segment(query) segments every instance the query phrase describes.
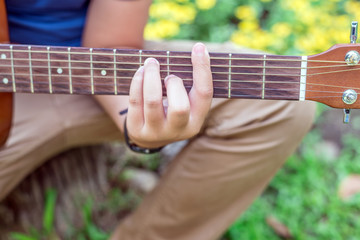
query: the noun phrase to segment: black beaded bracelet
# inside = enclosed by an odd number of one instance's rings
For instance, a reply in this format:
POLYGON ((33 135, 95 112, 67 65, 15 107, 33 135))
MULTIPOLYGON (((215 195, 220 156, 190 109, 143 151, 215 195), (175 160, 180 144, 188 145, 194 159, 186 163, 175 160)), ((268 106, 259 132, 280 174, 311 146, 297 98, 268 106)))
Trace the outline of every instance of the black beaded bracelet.
POLYGON ((160 151, 164 147, 154 148, 144 148, 137 145, 133 142, 131 140, 128 135, 128 133, 126 123, 126 119, 125 117, 124 126, 124 133, 125 141, 130 150, 131 150, 137 153, 148 154, 156 153, 160 151))

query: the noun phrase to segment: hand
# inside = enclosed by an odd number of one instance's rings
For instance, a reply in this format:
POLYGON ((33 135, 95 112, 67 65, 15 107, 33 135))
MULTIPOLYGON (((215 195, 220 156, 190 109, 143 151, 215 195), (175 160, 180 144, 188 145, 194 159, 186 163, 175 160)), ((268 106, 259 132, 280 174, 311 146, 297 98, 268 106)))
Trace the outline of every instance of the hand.
POLYGON ((182 79, 174 75, 167 76, 164 81, 167 95, 168 105, 167 111, 164 110, 160 69, 158 61, 153 58, 149 58, 145 61, 144 66, 139 68, 132 79, 129 97, 129 105, 127 117, 127 128, 130 139, 139 146, 147 148, 154 148, 166 145, 172 142, 191 138, 199 132, 210 108, 213 94, 212 76, 210 68, 210 62, 209 55, 205 46, 201 43, 198 43, 193 46, 191 58, 193 67, 193 85, 189 93, 186 92, 182 79))

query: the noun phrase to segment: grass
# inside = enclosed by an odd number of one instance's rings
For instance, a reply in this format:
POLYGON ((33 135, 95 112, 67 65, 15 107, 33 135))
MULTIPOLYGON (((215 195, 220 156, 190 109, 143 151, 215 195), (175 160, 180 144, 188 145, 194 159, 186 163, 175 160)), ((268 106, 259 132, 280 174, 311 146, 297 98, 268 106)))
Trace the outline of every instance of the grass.
POLYGON ((45 195, 45 201, 43 217, 43 221, 42 228, 40 229, 30 228, 28 234, 18 233, 12 233, 10 237, 15 240, 28 240, 51 239, 56 239, 55 236, 54 226, 55 212, 57 193, 54 189, 48 189, 45 195))

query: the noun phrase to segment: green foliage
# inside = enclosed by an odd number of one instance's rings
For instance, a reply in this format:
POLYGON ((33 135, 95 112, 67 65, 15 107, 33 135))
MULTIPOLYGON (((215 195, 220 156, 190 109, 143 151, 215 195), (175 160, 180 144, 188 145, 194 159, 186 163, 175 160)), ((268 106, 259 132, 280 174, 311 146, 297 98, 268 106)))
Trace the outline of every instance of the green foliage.
POLYGON ((308 134, 303 143, 300 152, 290 158, 286 164, 272 181, 265 193, 254 203, 246 213, 231 226, 225 236, 229 240, 253 240, 260 239, 281 240, 264 221, 266 217, 272 215, 277 217, 289 228, 295 239, 319 240, 338 239, 356 239, 360 234, 360 222, 357 218, 360 214, 360 196, 355 196, 347 201, 342 200, 337 196, 338 187, 342 179, 350 174, 360 174, 360 139, 350 135, 344 137, 344 147, 338 160, 330 161, 317 153, 314 148, 321 140, 321 135, 315 130, 308 134))
POLYGON ((12 239, 17 240, 38 240, 37 238, 30 236, 25 235, 20 233, 12 233, 11 236, 12 239))
POLYGON ((128 191, 123 191, 119 188, 113 188, 115 189, 111 189, 105 202, 99 203, 99 208, 100 210, 109 211, 113 213, 118 213, 122 211, 125 211, 134 210, 138 205, 141 201, 141 198, 134 190, 130 189, 126 190, 128 191))
POLYGON ((101 230, 93 223, 92 218, 92 210, 93 202, 89 199, 84 205, 82 210, 82 214, 84 223, 84 227, 77 237, 77 239, 83 239, 87 237, 88 237, 89 240, 105 240, 109 238, 109 234, 108 234, 101 230))
POLYGON ((350 22, 360 17, 360 2, 353 0, 314 0, 310 1, 296 0, 233 0, 220 1, 212 0, 155 0, 150 12, 150 20, 145 30, 145 38, 150 39, 186 39, 215 42, 231 41, 237 44, 255 49, 259 49, 279 54, 314 54, 324 51, 336 43, 345 43, 349 41, 349 30, 350 22))
POLYGON ((11 238, 15 240, 32 240, 47 239, 51 239, 55 238, 54 227, 55 208, 56 204, 57 192, 53 189, 49 189, 46 191, 45 198, 45 204, 43 216, 43 224, 42 228, 38 230, 30 227, 29 234, 17 233, 11 233, 11 238))
POLYGON ((45 199, 46 199, 45 203, 45 207, 43 217, 43 226, 45 234, 46 235, 50 235, 53 231, 55 212, 55 203, 56 205, 57 192, 53 189, 49 189, 46 193, 45 199))

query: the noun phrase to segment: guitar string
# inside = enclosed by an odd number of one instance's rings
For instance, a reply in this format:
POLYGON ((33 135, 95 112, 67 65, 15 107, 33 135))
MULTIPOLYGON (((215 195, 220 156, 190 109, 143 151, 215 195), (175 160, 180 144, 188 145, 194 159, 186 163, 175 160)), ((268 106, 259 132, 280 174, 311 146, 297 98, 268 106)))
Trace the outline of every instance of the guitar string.
MULTIPOLYGON (((346 88, 350 88, 358 90, 360 90, 360 88, 352 87, 347 87, 334 85, 315 83, 309 83, 308 81, 307 85, 325 86, 328 87, 346 88)), ((248 79, 250 80, 244 79, 246 80, 232 80, 232 83, 236 84, 237 83, 263 83, 263 81, 261 80, 254 80, 248 79)), ((300 84, 300 82, 280 81, 270 81, 266 84, 272 83, 285 84, 300 84)), ((110 76, 96 76, 96 78, 101 79, 109 79, 113 80, 114 78, 110 76)), ((133 77, 129 77, 123 76, 125 77, 118 77, 115 79, 122 80, 127 80, 131 81, 133 77)), ((48 77, 48 74, 38 74, 34 73, 32 77, 48 77)), ((60 75, 52 75, 53 78, 58 77, 68 78, 70 76, 66 74, 62 74, 60 75)), ((82 75, 76 75, 72 74, 72 78, 78 77, 83 78, 87 78, 91 77, 90 75, 86 76, 82 75)), ((228 79, 214 79, 213 82, 228 82, 228 79)), ((24 73, 17 73, 16 75, 24 76, 28 76, 28 74, 24 73)), ((188 79, 184 78, 183 81, 193 81, 192 79, 188 79)), ((15 81, 15 83, 17 82, 19 81, 15 81)), ((96 82, 94 85, 96 86, 96 82)), ((108 85, 112 85, 114 84, 110 84, 108 85)), ((36 79, 33 80, 36 81, 36 79)))
MULTIPOLYGON (((330 65, 310 67, 291 67, 283 66, 285 67, 267 66, 264 68, 268 69, 317 69, 321 68, 340 67, 350 67, 349 65, 348 65, 344 62, 343 61, 341 65, 330 65)), ((70 60, 53 59, 49 61, 53 63, 56 62, 62 62, 68 64, 69 62, 72 64, 80 63, 95 64, 105 64, 114 65, 114 62, 104 61, 92 61, 74 60, 68 61, 70 60)), ((255 68, 264 69, 263 65, 264 59, 263 60, 259 59, 261 66, 242 65, 242 66, 237 65, 233 65, 230 67, 235 68, 255 68)), ((192 67, 192 65, 190 64, 183 64, 173 63, 169 64, 165 63, 160 63, 160 66, 173 66, 178 67, 176 66, 192 67)), ((116 62, 116 64, 121 65, 134 65, 138 66, 140 64, 137 62, 116 62)), ((211 67, 223 67, 228 68, 229 66, 228 64, 211 64, 211 67)), ((35 63, 38 62, 48 62, 48 60, 31 58, 33 59, 30 60, 35 63)), ((27 58, 13 58, 13 61, 29 61, 29 59, 27 58)), ((28 65, 15 65, 18 67, 28 67, 28 65)), ((0 59, 0 61, 4 61, 8 60, 9 61, 11 59, 0 59)), ((106 69, 112 70, 115 68, 108 68, 106 69)), ((4 66, 10 66, 8 65, 1 65, 4 66)), ((265 59, 266 62, 269 59, 265 59)), ((356 66, 351 66, 351 67, 355 67, 356 66)), ((37 67, 41 67, 43 66, 39 66, 37 67)), ((97 68, 100 69, 102 68, 97 68)))
MULTIPOLYGON (((342 86, 330 85, 311 83, 307 83, 307 85, 322 86, 338 88, 350 88, 356 90, 360 90, 360 88, 352 87, 346 87, 342 86)), ((272 82, 265 83, 267 84, 293 84, 300 85, 300 83, 298 82, 287 82, 276 81, 272 82)), ((102 83, 98 83, 94 82, 94 87, 105 86, 114 87, 114 84, 102 83)), ((261 81, 239 81, 235 83, 261 84, 264 83, 261 81)), ((85 83, 77 82, 73 81, 73 86, 76 85, 80 85, 89 86, 89 83, 85 83)), ((116 84, 117 88, 122 86, 126 87, 130 87, 130 84, 125 83, 121 83, 116 84)), ((34 79, 34 85, 39 84, 48 85, 48 82, 36 81, 36 79, 34 79)), ((15 82, 17 85, 22 83, 23 84, 31 84, 27 81, 16 80, 15 82)), ((190 82, 190 84, 194 81, 191 79, 183 79, 185 87, 186 86, 190 86, 185 84, 189 82, 190 82)), ((57 82, 52 84, 53 87, 55 85, 53 84, 69 85, 68 81, 59 83, 61 82, 57 82)), ((227 82, 229 81, 227 80, 218 81, 214 80, 215 83, 222 82, 228 83, 227 82)), ((132 78, 126 77, 122 79, 124 80, 128 80, 130 82, 132 78)), ((9 81, 9 88, 12 88, 12 81, 9 81)), ((242 89, 240 88, 236 88, 236 86, 231 88, 231 90, 242 89)), ((318 92, 325 92, 323 91, 315 90, 318 92)), ((220 88, 217 85, 216 88, 220 88)), ((223 89, 228 89, 227 87, 223 89)), ((299 89, 296 90, 299 91, 299 89)), ((266 86, 265 89, 266 91, 266 86)))
MULTIPOLYGON (((264 75, 268 76, 283 76, 288 77, 295 76, 293 77, 308 76, 314 76, 318 75, 335 73, 346 72, 355 71, 360 70, 360 68, 352 68, 348 69, 334 71, 330 71, 318 73, 313 73, 304 75, 298 74, 274 74, 272 73, 270 74, 268 73, 264 75)), ((263 76, 263 73, 241 73, 235 72, 230 74, 235 75, 245 75, 250 76, 248 75, 255 76, 263 76)), ((135 73, 137 69, 117 69, 117 71, 123 70, 127 72, 135 71, 133 72, 135 73)), ((53 69, 58 68, 64 69, 68 69, 70 67, 64 66, 65 67, 60 66, 56 66, 56 67, 52 66, 51 68, 53 69)), ((37 68, 43 68, 48 69, 48 67, 46 66, 32 66, 32 69, 37 68)), ((181 71, 173 70, 173 72, 191 73, 192 75, 192 71, 181 71)), ((223 74, 228 75, 228 72, 211 72, 214 74, 223 74)), ((93 68, 82 67, 84 68, 80 68, 78 69, 85 70, 90 70, 93 68)), ((6 67, 17 67, 19 66, 15 64, 13 65, 6 65, 6 67)), ((21 65, 21 67, 28 68, 29 68, 28 64, 27 66, 21 65)), ((107 70, 109 69, 103 68, 99 68, 99 70, 107 70)), ((165 70, 161 70, 159 71, 165 72, 165 70)), ((72 68, 70 69, 74 69, 76 68, 72 68)), ((5 66, 3 65, 4 66, 0 66, 1 67, 5 66)), ((217 66, 212 66, 215 67, 217 66)), ((112 70, 113 72, 113 67, 112 70)))
MULTIPOLYGON (((296 62, 300 62, 304 61, 311 62, 334 63, 343 63, 344 61, 317 60, 307 59, 309 60, 295 59, 292 58, 302 58, 299 56, 291 56, 271 55, 271 54, 266 56, 281 57, 292 57, 287 59, 278 59, 274 58, 274 59, 269 58, 267 61, 275 61, 296 62)), ((114 56, 135 57, 139 57, 138 52, 140 50, 132 50, 135 54, 123 53, 116 53, 115 55, 112 49, 108 49, 109 53, 103 53, 105 52, 97 53, 93 53, 94 56, 108 56, 112 57, 114 56)), ((245 55, 252 56, 248 58, 243 56, 241 57, 232 57, 233 60, 250 60, 250 61, 254 60, 263 61, 263 54, 253 54, 239 53, 239 55, 245 55), (260 58, 254 58, 258 56, 260 58)), ((155 54, 142 54, 142 57, 151 57, 158 58, 163 57, 167 58, 166 51, 163 51, 164 55, 158 55, 154 52, 163 52, 161 51, 153 51, 155 54)), ((215 57, 215 55, 225 54, 223 55, 228 56, 228 53, 210 53, 210 58, 217 60, 228 60, 229 57, 215 57)), ((20 46, 18 45, 14 47, 26 47, 26 50, 19 50, 13 48, 12 53, 24 53, 29 54, 28 46, 20 46)), ((67 56, 69 52, 66 47, 66 51, 49 51, 50 54, 63 54, 67 56)), ((171 58, 191 59, 191 57, 185 55, 176 56, 173 55, 168 57, 171 58)), ((90 56, 90 52, 76 52, 74 51, 69 54, 78 55, 86 55, 90 56)), ((46 54, 49 52, 46 50, 35 50, 32 48, 30 52, 33 53, 41 53, 46 54)), ((174 51, 173 54, 185 54, 189 55, 191 52, 178 52, 174 51)), ((12 51, 9 49, 3 49, 0 44, 0 50, 7 52, 12 51)), ((146 52, 153 52, 146 50, 142 50, 143 53, 146 52)), ((98 50, 104 50, 103 48, 98 50)), ((130 49, 125 51, 131 51, 130 49)), ((76 49, 75 47, 71 49, 76 49)))
MULTIPOLYGON (((291 89, 281 89, 269 88, 265 88, 265 90, 270 91, 276 91, 291 92, 298 93, 300 89, 289 88, 291 89)), ((344 92, 329 91, 309 90, 302 90, 306 92, 323 93, 332 93, 341 94, 344 92)), ((244 87, 246 88, 231 88, 231 90, 262 90, 262 88, 248 88, 244 87)), ((62 83, 56 82, 58 83, 52 84, 53 87, 68 86, 68 84, 66 83, 62 83)), ((126 88, 124 90, 128 90, 129 90, 130 86, 129 84, 119 84, 116 86, 126 88)), ((226 90, 226 94, 225 92, 224 95, 228 96, 227 87, 214 87, 214 90, 218 90, 221 89, 226 90)), ((113 85, 107 84, 97 84, 96 87, 106 87, 110 86, 113 87, 113 85)), ((76 86, 88 86, 88 84, 84 83, 77 83, 73 85, 76 86)), ((48 85, 48 83, 44 82, 37 82, 39 83, 35 83, 35 85, 48 85)), ((193 87, 185 84, 184 88, 186 89, 190 89, 193 87)), ((88 92, 90 95, 91 91, 90 90, 86 90, 82 87, 82 91, 88 92)), ((26 82, 23 81, 18 83, 24 83, 28 84, 28 82, 26 82)), ((130 92, 128 91, 123 92, 127 94, 130 92)), ((162 90, 166 90, 165 86, 162 90)), ((214 94, 220 94, 215 92, 214 92, 214 94)), ((114 93, 111 90, 110 93, 114 93)), ((122 91, 122 88, 120 88, 122 91)))
MULTIPOLYGON (((238 80, 234 79, 230 81, 233 83, 263 83, 263 80, 258 80, 248 79, 238 80)), ((265 83, 270 83, 291 84, 300 84, 300 82, 298 81, 269 81, 269 80, 265 83)), ((92 76, 97 80, 101 80, 108 79, 112 80, 115 78, 112 76, 92 76)), ((69 75, 67 74, 61 73, 63 74, 53 74, 51 75, 53 78, 58 77, 69 79, 69 75)), ((78 75, 73 73, 71 74, 72 78, 91 78, 91 75, 78 75)), ((121 80, 132 80, 132 76, 117 76, 116 79, 121 80)), ((50 76, 48 74, 34 73, 31 75, 34 77, 46 77, 50 76)), ((229 80, 227 79, 219 79, 215 78, 212 82, 229 82, 229 80)), ((27 76, 30 74, 26 73, 15 73, 15 76, 27 76)), ((183 81, 193 81, 193 79, 186 78, 182 78, 183 81)), ((321 84, 318 83, 317 85, 324 86, 329 86, 331 85, 321 84)), ((317 84, 315 83, 306 83, 309 84, 317 84)), ((33 80, 36 81, 36 79, 33 80)))

